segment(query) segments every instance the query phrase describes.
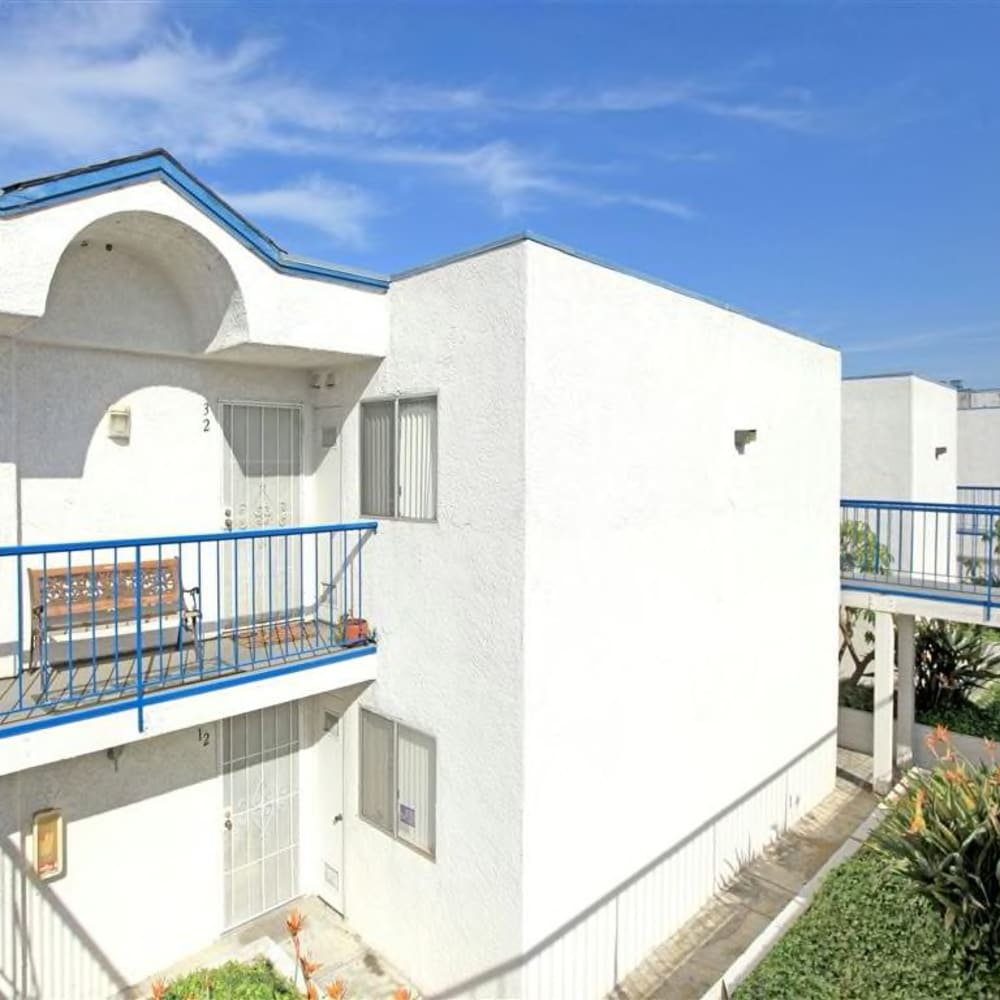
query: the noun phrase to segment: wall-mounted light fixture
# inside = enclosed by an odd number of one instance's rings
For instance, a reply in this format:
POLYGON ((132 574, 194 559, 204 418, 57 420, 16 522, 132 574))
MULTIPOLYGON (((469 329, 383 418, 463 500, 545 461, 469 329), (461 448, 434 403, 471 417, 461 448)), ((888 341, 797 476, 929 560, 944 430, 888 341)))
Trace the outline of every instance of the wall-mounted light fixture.
POLYGON ((130 440, 131 419, 130 408, 126 406, 115 406, 108 409, 108 418, 107 429, 108 437, 114 440, 125 441, 130 440))
POLYGON ((337 427, 334 425, 326 425, 321 428, 321 446, 324 448, 330 448, 336 445, 337 441, 337 427))
POLYGON ((310 382, 312 388, 317 389, 321 388, 323 384, 323 372, 316 371, 311 373, 310 382))
POLYGON ((115 772, 118 772, 118 762, 124 750, 124 746, 115 746, 107 749, 106 754, 109 760, 113 763, 115 772))
POLYGON ((947 453, 948 450, 946 446, 937 446, 935 449, 935 460, 940 458, 947 453))
POLYGON ((734 444, 738 453, 742 455, 746 445, 755 441, 757 437, 757 429, 736 429, 734 432, 734 444))
POLYGON ((36 875, 43 880, 53 879, 63 874, 65 867, 65 828, 62 813, 57 809, 45 809, 34 814, 32 819, 33 865, 36 875))

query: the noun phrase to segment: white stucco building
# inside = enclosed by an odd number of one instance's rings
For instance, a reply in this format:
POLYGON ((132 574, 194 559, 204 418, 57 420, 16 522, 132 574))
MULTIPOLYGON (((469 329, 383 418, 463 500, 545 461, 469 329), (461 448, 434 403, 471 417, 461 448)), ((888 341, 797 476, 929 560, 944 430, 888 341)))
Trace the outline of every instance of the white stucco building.
POLYGON ((844 378, 842 390, 842 492, 845 497, 860 497, 869 499, 955 503, 961 452, 958 441, 956 389, 909 373, 844 378))
POLYGON ((108 997, 259 912, 307 892, 320 895, 430 996, 600 998, 761 846, 818 802, 834 786, 841 374, 838 353, 727 309, 524 235, 388 279, 290 257, 165 154, 157 152, 3 189, 0 203, 0 676, 0 993, 21 997, 108 997), (63 869, 41 879, 35 826, 56 809, 64 825, 63 869), (780 608, 782 625, 763 643, 747 641, 780 608), (361 617, 377 630, 377 645, 346 632, 361 617))
POLYGON ((1000 496, 1000 389, 963 389, 958 391, 958 427, 959 449, 958 471, 959 485, 966 487, 976 487, 976 490, 965 489, 962 499, 967 502, 996 504, 1000 496))

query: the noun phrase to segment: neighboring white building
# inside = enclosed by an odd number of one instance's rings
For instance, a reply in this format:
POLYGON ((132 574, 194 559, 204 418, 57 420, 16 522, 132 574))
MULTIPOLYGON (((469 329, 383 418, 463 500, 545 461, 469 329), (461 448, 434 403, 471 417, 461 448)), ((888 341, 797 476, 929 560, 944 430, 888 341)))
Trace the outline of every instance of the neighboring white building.
POLYGON ((909 373, 845 378, 842 387, 842 495, 849 498, 955 503, 960 459, 956 411, 956 389, 909 373))
MULTIPOLYGON (((711 303, 524 235, 386 280, 289 257, 165 154, 154 152, 0 192, 0 545, 37 547, 0 550, 0 649, 9 676, 0 709, 0 993, 40 997, 106 997, 211 940, 233 924, 301 893, 319 893, 431 996, 600 998, 752 855, 834 787, 841 374, 838 353, 711 303), (55 712, 28 704, 22 685, 64 684, 72 656, 99 692, 111 638, 98 630, 93 567, 109 550, 74 556, 83 597, 67 599, 78 625, 31 615, 28 570, 59 580, 73 556, 40 544, 200 533, 209 539, 122 545, 113 558, 165 566, 200 586, 200 634, 148 615, 141 636, 114 621, 114 663, 127 665, 137 645, 167 673, 144 694, 125 678, 121 696, 67 690, 55 712), (37 878, 33 822, 57 808, 65 824, 65 872, 50 881, 37 878), (335 628, 363 613, 379 645, 333 642, 335 628), (46 668, 30 671, 27 635, 35 631, 46 668), (257 541, 225 536, 226 527, 258 529, 257 541), (85 631, 84 653, 65 650, 75 628, 85 631), (293 581, 291 598, 264 570, 293 581)), ((131 577, 114 571, 115 602, 131 577)))
POLYGON ((1000 498, 1000 390, 993 389, 971 390, 962 389, 958 393, 958 428, 959 448, 958 477, 960 486, 981 488, 974 491, 965 489, 961 500, 968 502, 996 504, 1000 498), (983 488, 990 488, 986 493, 983 488))

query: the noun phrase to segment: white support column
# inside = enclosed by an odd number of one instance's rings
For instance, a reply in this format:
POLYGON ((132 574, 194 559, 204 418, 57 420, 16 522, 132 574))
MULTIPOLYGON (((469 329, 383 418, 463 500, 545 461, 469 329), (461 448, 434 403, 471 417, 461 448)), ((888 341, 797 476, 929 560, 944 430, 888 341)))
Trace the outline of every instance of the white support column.
POLYGON ((874 707, 873 718, 873 788, 877 794, 886 794, 893 786, 893 764, 895 753, 895 742, 893 727, 894 650, 892 613, 875 611, 874 707))
POLYGON ((915 679, 914 675, 915 655, 915 619, 913 615, 896 615, 897 641, 897 712, 896 735, 896 764, 901 771, 911 767, 913 756, 913 730, 915 718, 915 679))

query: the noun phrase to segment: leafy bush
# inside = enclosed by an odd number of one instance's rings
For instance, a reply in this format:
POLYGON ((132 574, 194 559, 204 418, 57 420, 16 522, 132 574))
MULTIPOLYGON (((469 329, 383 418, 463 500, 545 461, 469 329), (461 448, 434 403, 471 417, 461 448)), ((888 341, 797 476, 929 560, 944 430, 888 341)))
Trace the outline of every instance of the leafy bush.
POLYGON ((971 969, 995 969, 1000 958, 1000 771, 995 764, 971 764, 953 752, 947 730, 938 726, 927 742, 938 757, 938 764, 929 773, 914 778, 909 794, 895 805, 873 837, 873 843, 943 918, 943 926, 971 969))
POLYGON ((888 861, 866 846, 829 875, 808 909, 735 992, 735 1000, 986 1000, 998 996, 990 978, 969 976, 950 949, 932 904, 915 893, 912 884, 893 872, 888 861))
POLYGON ((231 961, 214 969, 199 969, 168 985, 162 995, 164 1000, 281 1000, 300 996, 290 980, 281 975, 263 958, 250 963, 231 961))
POLYGON ((916 707, 918 711, 955 707, 968 703, 972 694, 1000 676, 1000 655, 994 652, 982 629, 978 626, 935 620, 921 620, 916 630, 915 643, 915 665, 916 707))
POLYGON ((856 709, 862 711, 873 712, 874 692, 872 686, 855 684, 850 678, 842 678, 839 683, 839 689, 838 704, 844 707, 856 709))
POLYGON ((916 721, 929 726, 942 725, 952 732, 975 737, 1000 741, 1000 703, 995 699, 984 703, 966 702, 962 704, 918 712, 916 716, 916 721))

